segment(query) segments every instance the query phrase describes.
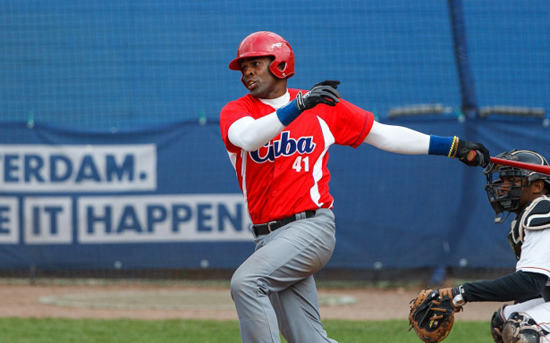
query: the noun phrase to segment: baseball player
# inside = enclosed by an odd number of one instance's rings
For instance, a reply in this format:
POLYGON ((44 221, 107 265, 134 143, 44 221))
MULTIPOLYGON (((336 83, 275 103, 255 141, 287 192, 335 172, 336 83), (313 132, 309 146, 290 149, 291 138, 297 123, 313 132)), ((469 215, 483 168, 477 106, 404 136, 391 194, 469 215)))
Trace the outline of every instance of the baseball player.
MULTIPOLYGON (((485 170, 487 177, 486 191, 490 202, 496 214, 495 223, 502 223, 510 213, 515 213, 517 217, 512 221, 508 239, 517 259, 516 272, 491 280, 467 283, 452 289, 453 305, 459 307, 469 302, 480 301, 514 302, 514 304, 501 306, 493 315, 491 322, 491 332, 495 342, 512 343, 531 343, 550 342, 550 196, 550 176, 516 168, 490 163, 485 170), (498 179, 493 180, 493 174, 498 174, 498 179)), ((498 158, 548 166, 547 160, 537 152, 526 150, 514 150, 497 155, 498 158)), ((444 289, 438 291, 444 293, 444 289)))
POLYGON ((375 122, 372 114, 342 99, 337 87, 340 82, 329 80, 317 83, 308 91, 287 88, 287 80, 294 75, 294 53, 288 42, 275 33, 262 31, 248 35, 239 45, 236 58, 229 63, 229 69, 241 72, 241 81, 250 93, 234 101, 230 102, 222 109, 220 119, 222 137, 234 168, 253 224, 252 229, 256 245, 255 251, 235 272, 231 281, 231 293, 239 318, 242 341, 246 343, 280 342, 279 332, 291 343, 336 342, 327 336, 320 319, 317 292, 313 274, 323 268, 329 260, 335 246, 335 225, 333 211, 333 199, 329 191, 328 150, 332 144, 346 145, 356 148, 363 142, 387 151, 404 154, 428 154, 455 157, 470 166, 487 165, 490 157, 489 152, 483 145, 453 137, 430 136, 404 127, 385 125, 375 122), (472 149, 479 152, 474 161, 467 161, 466 156, 472 149))

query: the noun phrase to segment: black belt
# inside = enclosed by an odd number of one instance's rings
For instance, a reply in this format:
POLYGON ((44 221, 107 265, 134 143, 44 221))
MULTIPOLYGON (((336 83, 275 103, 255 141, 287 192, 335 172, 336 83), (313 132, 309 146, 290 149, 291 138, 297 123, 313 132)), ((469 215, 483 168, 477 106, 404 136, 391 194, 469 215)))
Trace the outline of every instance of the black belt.
POLYGON ((307 211, 287 217, 277 221, 273 221, 263 224, 253 225, 252 229, 255 236, 259 236, 268 234, 290 223, 299 219, 305 219, 300 214, 305 214, 305 218, 310 218, 315 217, 316 211, 312 210, 307 210, 307 211))

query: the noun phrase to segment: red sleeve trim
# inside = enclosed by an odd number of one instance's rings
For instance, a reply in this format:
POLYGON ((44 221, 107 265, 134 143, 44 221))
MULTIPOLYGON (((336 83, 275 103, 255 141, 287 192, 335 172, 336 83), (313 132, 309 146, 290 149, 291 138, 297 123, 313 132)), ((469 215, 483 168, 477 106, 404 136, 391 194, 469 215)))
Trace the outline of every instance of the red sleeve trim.
POLYGON ((229 152, 236 153, 238 153, 241 149, 241 148, 232 144, 228 136, 228 131, 231 125, 238 120, 246 116, 236 114, 229 119, 228 120, 224 128, 224 141, 226 148, 229 152))
POLYGON ((351 145, 351 147, 356 148, 361 145, 368 134, 372 128, 374 120, 374 116, 371 112, 366 112, 367 116, 367 119, 359 136, 355 142, 351 145))

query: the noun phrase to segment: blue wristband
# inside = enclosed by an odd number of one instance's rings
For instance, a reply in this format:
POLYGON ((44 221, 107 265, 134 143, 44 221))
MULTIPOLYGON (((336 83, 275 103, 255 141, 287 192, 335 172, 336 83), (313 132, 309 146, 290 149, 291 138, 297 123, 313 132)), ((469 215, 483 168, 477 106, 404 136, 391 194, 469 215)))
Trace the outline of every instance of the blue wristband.
POLYGON ((428 154, 433 155, 443 155, 447 156, 448 155, 452 145, 453 141, 453 137, 443 137, 435 136, 431 135, 430 138, 429 149, 428 154))
POLYGON ((276 111, 276 113, 279 119, 284 126, 287 126, 294 120, 302 113, 302 111, 298 109, 296 102, 297 102, 296 99, 284 106, 280 108, 276 111))

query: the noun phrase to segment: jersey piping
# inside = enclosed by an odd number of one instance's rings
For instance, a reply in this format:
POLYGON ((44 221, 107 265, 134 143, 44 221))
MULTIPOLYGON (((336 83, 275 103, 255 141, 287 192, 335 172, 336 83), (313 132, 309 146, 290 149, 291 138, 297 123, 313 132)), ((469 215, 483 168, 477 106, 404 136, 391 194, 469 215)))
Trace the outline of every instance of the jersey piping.
MULTIPOLYGON (((325 121, 318 117, 317 116, 324 138, 325 146, 322 152, 314 165, 312 174, 314 179, 314 184, 310 191, 310 195, 312 200, 319 208, 323 206, 323 203, 319 202, 321 195, 319 191, 319 185, 318 183, 321 179, 323 175, 323 160, 329 148, 335 141, 334 137, 325 121)), ((329 207, 332 208, 332 203, 329 207)))

